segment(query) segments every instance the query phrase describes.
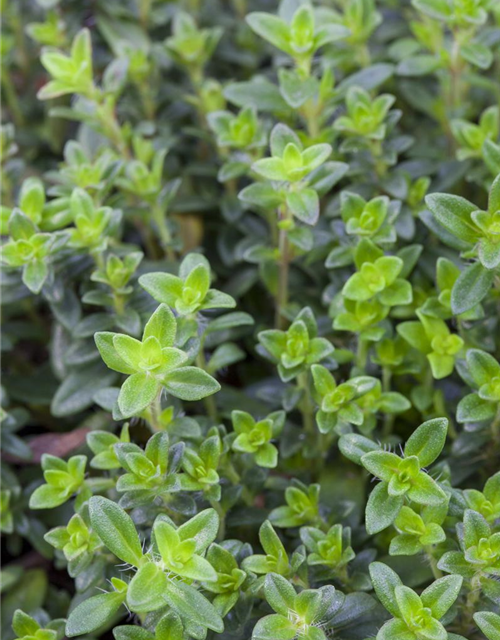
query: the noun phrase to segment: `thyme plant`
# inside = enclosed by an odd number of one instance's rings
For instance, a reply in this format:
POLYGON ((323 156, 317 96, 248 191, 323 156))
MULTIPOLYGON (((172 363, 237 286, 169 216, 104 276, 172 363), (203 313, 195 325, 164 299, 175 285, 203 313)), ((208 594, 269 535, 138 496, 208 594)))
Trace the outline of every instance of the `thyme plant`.
POLYGON ((0 528, 2 535, 2 633, 6 640, 60 640, 75 637, 133 640, 500 640, 500 3, 496 0, 101 0, 3 0, 2 11, 1 235, 2 339, 0 528))

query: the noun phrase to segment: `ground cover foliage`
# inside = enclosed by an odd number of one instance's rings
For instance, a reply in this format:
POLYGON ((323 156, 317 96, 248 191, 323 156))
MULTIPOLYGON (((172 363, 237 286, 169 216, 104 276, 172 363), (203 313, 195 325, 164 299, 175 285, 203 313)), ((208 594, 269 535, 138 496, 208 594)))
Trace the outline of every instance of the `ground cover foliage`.
POLYGON ((500 5, 497 0, 354 0, 308 1, 210 0, 5 0, 3 4, 2 73, 2 356, 1 430, 2 632, 6 639, 62 640, 63 636, 133 640, 243 639, 262 640, 500 640, 500 5))

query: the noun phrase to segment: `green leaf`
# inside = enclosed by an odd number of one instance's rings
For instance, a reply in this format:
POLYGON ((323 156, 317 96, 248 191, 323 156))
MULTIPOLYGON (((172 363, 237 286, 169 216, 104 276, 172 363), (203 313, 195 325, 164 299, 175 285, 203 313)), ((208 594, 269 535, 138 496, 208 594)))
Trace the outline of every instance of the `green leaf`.
POLYGON ((133 612, 140 613, 144 613, 157 610, 165 605, 165 601, 163 595, 167 581, 167 577, 159 567, 150 561, 149 563, 141 566, 130 582, 127 594, 127 604, 133 612))
POLYGON ((485 163, 488 168, 493 175, 500 173, 500 145, 495 143, 492 140, 486 139, 483 145, 482 152, 485 163))
POLYGON ((181 540, 192 539, 196 542, 195 553, 203 553, 215 539, 219 528, 219 517, 217 513, 214 509, 205 509, 192 518, 187 522, 179 527, 177 531, 181 540))
POLYGON ((421 54, 406 58, 399 63, 396 70, 397 75, 414 77, 426 75, 431 73, 440 67, 442 63, 438 56, 427 54, 421 54))
POLYGON ((24 283, 32 293, 38 294, 41 290, 48 276, 48 267, 44 259, 39 259, 37 260, 33 260, 24 267, 22 277, 24 283))
POLYGON ((431 367, 433 377, 437 380, 439 380, 451 375, 454 369, 454 365, 455 361, 453 357, 448 355, 443 355, 436 353, 428 354, 427 358, 431 367))
POLYGON ((286 52, 290 50, 289 44, 290 40, 290 36, 289 29, 285 22, 276 16, 263 12, 254 12, 246 15, 246 20, 250 27, 254 31, 260 36, 278 48, 286 52))
POLYGON ((454 314, 459 315, 474 308, 477 305, 487 296, 492 286, 494 278, 494 271, 486 269, 478 262, 465 268, 460 275, 453 287, 451 295, 451 307, 454 314))
POLYGON ((122 591, 115 591, 94 596, 79 604, 71 613, 67 621, 66 628, 66 636, 71 637, 90 633, 99 629, 106 624, 112 621, 116 613, 124 602, 126 597, 126 590, 122 591))
POLYGON ((408 281, 400 279, 396 279, 396 281, 382 292, 381 293, 379 298, 381 303, 388 306, 405 305, 411 304, 413 297, 413 293, 411 284, 408 281))
MULTIPOLYGON (((500 173, 495 179, 492 184, 490 189, 488 201, 488 211, 494 213, 500 210, 500 173)), ((498 108, 496 112, 498 119, 498 108)))
POLYGON ((334 391, 336 387, 336 383, 334 378, 330 372, 324 366, 315 364, 311 366, 311 371, 313 378, 315 387, 317 391, 321 396, 325 396, 329 393, 334 391))
POLYGON ((395 588, 394 593, 398 607, 402 617, 406 620, 412 618, 412 616, 420 610, 421 606, 420 598, 413 590, 406 586, 402 585, 395 588))
POLYGON ((347 281, 342 289, 342 293, 347 299, 361 302, 371 299, 375 294, 366 283, 361 273, 357 272, 352 275, 347 281))
POLYGON ((287 104, 281 95, 277 86, 262 76, 259 76, 247 82, 234 82, 225 87, 223 92, 224 96, 227 100, 240 107, 253 107, 261 112, 264 111, 277 111, 286 113, 289 108, 287 104))
POLYGON ((45 203, 45 193, 43 183, 39 178, 31 177, 24 181, 21 190, 19 197, 19 207, 27 216, 37 224, 38 224, 41 217, 41 213, 45 203))
POLYGON ((463 580, 462 576, 453 575, 446 576, 437 580, 423 591, 420 597, 424 606, 430 608, 434 618, 439 619, 444 616, 456 600, 460 592, 462 586, 463 580))
POLYGON ((485 44, 478 42, 468 42, 460 45, 460 54, 465 60, 482 69, 487 69, 491 66, 493 59, 493 53, 485 44))
POLYGON ((224 625, 222 619, 213 605, 200 593, 193 587, 182 582, 178 582, 168 581, 164 594, 166 602, 176 611, 182 616, 186 617, 195 624, 212 630, 218 633, 222 633, 224 629, 224 625))
POLYGON ((370 439, 358 434, 346 434, 341 436, 339 443, 339 448, 343 455, 357 464, 361 464, 361 459, 367 452, 374 451, 381 449, 378 445, 370 439))
POLYGON ((23 239, 27 240, 36 234, 37 228, 30 218, 25 215, 18 209, 14 209, 9 218, 8 232, 11 237, 15 241, 23 239))
POLYGON ((271 155, 275 157, 282 157, 287 146, 287 145, 291 144, 301 150, 302 148, 302 144, 297 134, 288 126, 282 123, 278 123, 272 128, 270 139, 270 143, 271 155))
POLYGON ((142 547, 134 523, 125 511, 114 502, 103 497, 95 496, 89 500, 89 510, 92 527, 108 549, 123 561, 136 567, 140 566, 143 556, 142 547))
POLYGON ((290 610, 294 610, 294 602, 296 595, 295 589, 293 587, 284 577, 272 572, 266 576, 264 587, 264 591, 267 601, 276 612, 284 616, 288 616, 290 610))
POLYGON ((469 243, 474 244, 478 238, 478 231, 471 219, 470 214, 478 209, 476 206, 465 199, 459 196, 441 193, 435 193, 427 196, 424 200, 438 222, 446 229, 459 239, 469 243))
POLYGON ((252 170, 266 179, 274 181, 287 181, 287 173, 282 158, 272 158, 264 158, 255 162, 252 166, 252 170))
POLYGON ((490 382, 494 378, 500 376, 500 365, 492 355, 478 349, 468 349, 466 356, 467 363, 471 374, 474 381, 479 387, 490 382))
POLYGON ((500 640, 500 615, 493 612, 478 612, 474 614, 474 620, 478 626, 488 639, 489 640, 500 640))
POLYGON ((118 398, 118 405, 122 414, 125 418, 140 414, 145 409, 149 406, 156 396, 160 387, 160 383, 155 377, 148 373, 136 373, 127 378, 122 386, 118 398))
POLYGON ((436 460, 443 448, 446 440, 448 425, 448 420, 445 418, 437 418, 425 422, 417 428, 407 442, 404 449, 404 453, 406 457, 413 456, 418 456, 421 467, 426 467, 436 460))
POLYGON ((238 197, 242 202, 257 206, 267 210, 277 208, 283 201, 283 197, 280 192, 275 190, 271 184, 263 182, 258 182, 245 187, 238 195, 238 197))
POLYGON ((470 579, 475 573, 473 566, 471 566, 465 558, 463 553, 456 551, 450 551, 443 554, 438 563, 438 568, 442 571, 452 574, 457 574, 470 579))
POLYGON ((124 334, 115 334, 113 338, 113 344, 116 351, 121 358, 136 372, 140 367, 142 356, 142 343, 136 339, 124 334))
POLYGON ((297 628, 285 615, 269 615, 259 619, 252 632, 252 640, 292 640, 297 634, 297 628))
POLYGON ((412 0, 412 4, 420 11, 433 18, 445 20, 451 15, 452 9, 447 1, 448 0, 412 0))
POLYGON ((226 343, 219 346, 213 353, 207 365, 207 372, 213 374, 220 370, 245 359, 246 353, 234 343, 226 343))
POLYGON ((30 497, 29 505, 31 509, 51 509, 61 505, 69 499, 69 497, 64 488, 57 488, 45 483, 44 485, 37 487, 30 497))
POLYGON ((319 215, 319 199, 315 190, 311 188, 307 188, 299 191, 289 192, 286 197, 287 205, 293 215, 306 224, 313 225, 317 222, 319 215))
POLYGON ((149 631, 137 625, 121 625, 113 628, 113 634, 116 640, 155 640, 155 635, 149 631))
POLYGON ((388 484, 384 481, 375 486, 368 499, 365 512, 366 528, 370 535, 376 534, 391 525, 397 516, 403 504, 403 496, 390 496, 388 493, 388 484))
POLYGON ((218 331, 224 331, 234 327, 249 326, 254 325, 254 320, 249 314, 242 312, 232 312, 224 315, 211 321, 208 325, 206 330, 207 334, 214 333, 218 331))
POLYGON ((211 309, 220 308, 218 309, 227 308, 234 308, 236 305, 236 301, 229 295, 223 292, 219 291, 215 289, 209 289, 205 296, 201 309, 211 309))
POLYGON ((410 321, 399 323, 396 328, 399 335, 414 348, 423 353, 429 352, 431 348, 429 339, 422 324, 419 322, 410 321))
POLYGON ((165 304, 161 304, 151 316, 144 329, 143 338, 143 342, 152 336, 158 339, 162 348, 173 346, 175 339, 177 328, 177 324, 174 316, 171 310, 165 304))
POLYGON ((255 454, 255 460, 257 464, 261 467, 268 468, 275 468, 278 463, 278 450, 272 443, 266 443, 261 446, 255 454))
POLYGON ((390 544, 389 553, 391 556, 406 555, 414 555, 418 553, 422 550, 422 545, 417 537, 411 534, 400 534, 393 537, 390 544))
POLYGON ((184 631, 181 619, 175 612, 171 611, 162 617, 158 623, 155 630, 155 636, 156 640, 183 640, 184 636, 184 631))
POLYGON ((446 494, 439 486, 429 475, 422 471, 421 470, 408 492, 408 497, 419 504, 428 505, 438 505, 446 500, 446 494))
POLYGON ((219 391, 221 387, 219 383, 210 375, 201 369, 191 366, 178 368, 166 374, 163 379, 162 383, 169 393, 180 399, 190 401, 196 401, 211 395, 219 391))
POLYGON ((291 108, 297 109, 302 106, 309 99, 313 97, 317 89, 317 82, 314 77, 304 78, 295 70, 289 70, 282 68, 278 70, 281 94, 291 108))
POLYGON ((464 516, 464 521, 463 532, 465 548, 469 548, 477 545, 482 538, 489 538, 491 533, 489 525, 483 516, 477 512, 471 509, 466 509, 464 516))
POLYGON ((478 422, 490 419, 494 417, 496 413, 496 405, 493 403, 482 399, 476 393, 472 393, 465 396, 458 404, 456 417, 458 422, 462 423, 469 422, 478 422))
POLYGON ((402 586, 402 582, 398 575, 390 568, 386 565, 380 562, 372 562, 369 566, 369 571, 372 583, 377 596, 382 604, 389 613, 395 617, 400 617, 401 613, 397 602, 395 592, 397 588, 402 586))
POLYGON ((113 343, 113 339, 117 334, 109 332, 97 332, 94 337, 96 345, 105 364, 111 369, 128 375, 135 373, 135 369, 125 362, 118 354, 113 343))
POLYGON ((284 546, 269 520, 266 520, 261 526, 259 530, 259 539, 264 550, 267 554, 276 558, 282 557, 286 557, 286 552, 284 546))
POLYGON ((377 640, 415 640, 416 637, 414 633, 408 629, 408 627, 404 621, 399 619, 393 619, 388 621, 382 626, 377 635, 377 640))
POLYGON ((34 636, 41 627, 36 620, 19 609, 14 612, 12 623, 12 628, 14 632, 18 637, 29 636, 34 636))
POLYGON ((371 473, 386 482, 388 482, 392 479, 393 475, 398 473, 401 462, 401 458, 395 454, 385 451, 378 450, 365 454, 361 459, 361 464, 371 473))

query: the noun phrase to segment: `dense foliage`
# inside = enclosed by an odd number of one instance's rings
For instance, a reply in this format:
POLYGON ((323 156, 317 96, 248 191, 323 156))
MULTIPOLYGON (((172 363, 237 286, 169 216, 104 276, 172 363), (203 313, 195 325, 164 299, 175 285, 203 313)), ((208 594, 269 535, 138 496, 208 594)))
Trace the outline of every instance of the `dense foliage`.
POLYGON ((500 2, 496 0, 314 0, 177 0, 4 0, 2 51, 3 122, 1 127, 3 362, 1 429, 2 632, 5 639, 56 640, 76 636, 122 640, 296 640, 500 640, 500 2))

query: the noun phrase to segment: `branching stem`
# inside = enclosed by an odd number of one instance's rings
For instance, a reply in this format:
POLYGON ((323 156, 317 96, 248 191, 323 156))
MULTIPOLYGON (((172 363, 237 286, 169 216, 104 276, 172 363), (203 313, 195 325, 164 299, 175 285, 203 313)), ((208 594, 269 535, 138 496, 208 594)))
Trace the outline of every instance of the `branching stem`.
MULTIPOLYGON (((288 234, 288 228, 279 227, 279 269, 278 290, 276 296, 276 308, 275 325, 277 329, 283 329, 286 325, 286 318, 284 311, 288 302, 289 276, 290 256, 290 252, 288 234)), ((285 210, 281 216, 281 220, 285 222, 288 218, 287 213, 285 210)))

